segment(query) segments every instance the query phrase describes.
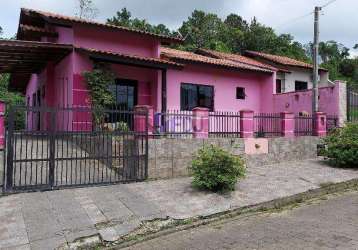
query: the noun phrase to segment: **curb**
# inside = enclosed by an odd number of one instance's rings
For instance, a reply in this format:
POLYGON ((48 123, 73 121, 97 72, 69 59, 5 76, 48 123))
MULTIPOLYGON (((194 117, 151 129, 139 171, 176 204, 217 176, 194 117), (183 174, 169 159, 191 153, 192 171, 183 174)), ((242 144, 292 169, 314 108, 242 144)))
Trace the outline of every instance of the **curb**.
POLYGON ((313 189, 297 194, 253 205, 243 207, 207 216, 195 218, 194 223, 177 226, 173 226, 169 228, 160 230, 160 231, 143 235, 138 235, 138 239, 132 240, 125 240, 115 245, 105 248, 106 249, 119 249, 132 246, 136 244, 160 237, 177 232, 195 228, 204 225, 212 223, 225 219, 229 219, 241 215, 248 214, 246 213, 264 212, 268 210, 283 208, 295 204, 300 203, 321 197, 326 195, 338 193, 346 191, 358 189, 358 179, 353 179, 348 181, 337 183, 332 183, 322 184, 320 188, 313 189))

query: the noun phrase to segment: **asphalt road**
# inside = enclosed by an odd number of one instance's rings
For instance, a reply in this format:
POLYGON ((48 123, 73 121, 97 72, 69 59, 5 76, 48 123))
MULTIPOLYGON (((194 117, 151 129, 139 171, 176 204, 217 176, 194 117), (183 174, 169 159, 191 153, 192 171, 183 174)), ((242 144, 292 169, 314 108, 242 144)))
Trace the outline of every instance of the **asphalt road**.
POLYGON ((259 214, 223 221, 213 224, 200 227, 190 230, 179 232, 138 244, 127 249, 244 249, 346 249, 358 250, 358 192, 350 192, 336 196, 331 196, 327 199, 317 201, 280 212, 259 214))

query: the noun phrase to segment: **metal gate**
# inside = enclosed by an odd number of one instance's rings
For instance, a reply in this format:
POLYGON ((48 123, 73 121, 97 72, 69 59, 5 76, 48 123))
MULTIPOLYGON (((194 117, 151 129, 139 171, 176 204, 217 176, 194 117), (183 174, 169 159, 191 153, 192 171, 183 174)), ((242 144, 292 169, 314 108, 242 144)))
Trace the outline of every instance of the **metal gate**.
POLYGON ((347 117, 349 122, 353 122, 358 123, 358 91, 354 91, 352 88, 348 88, 347 95, 347 117))
POLYGON ((57 108, 35 107, 17 107, 9 108, 9 115, 7 123, 7 133, 5 171, 5 192, 24 190, 45 190, 73 186, 105 184, 112 184, 125 182, 140 181, 146 179, 148 174, 148 113, 123 110, 109 110, 86 108, 57 108))

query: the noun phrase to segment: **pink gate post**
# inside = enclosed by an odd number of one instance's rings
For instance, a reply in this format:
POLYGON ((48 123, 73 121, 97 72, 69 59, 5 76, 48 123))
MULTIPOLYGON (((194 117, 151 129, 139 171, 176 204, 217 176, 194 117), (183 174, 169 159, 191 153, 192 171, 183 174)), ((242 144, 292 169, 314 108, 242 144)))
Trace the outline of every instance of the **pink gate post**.
POLYGON ((254 137, 254 111, 248 110, 241 110, 240 113, 240 134, 241 138, 250 138, 254 137))
POLYGON ((193 137, 196 138, 201 138, 203 139, 208 138, 209 134, 209 109, 207 108, 197 107, 192 110, 193 114, 192 122, 193 132, 193 137))
POLYGON ((314 135, 317 136, 326 136, 327 134, 327 128, 326 121, 327 123, 326 114, 322 112, 316 112, 314 118, 315 116, 314 123, 314 135))
POLYGON ((154 129, 154 110, 152 106, 146 105, 138 105, 134 107, 134 131, 137 132, 145 132, 146 130, 146 115, 144 114, 148 113, 148 125, 147 123, 148 129, 148 134, 152 136, 154 129))
POLYGON ((294 137, 294 131, 295 127, 294 114, 290 112, 281 112, 281 126, 282 136, 285 137, 294 137))
POLYGON ((0 150, 3 150, 5 146, 5 126, 4 122, 5 112, 5 103, 2 101, 0 101, 0 150))

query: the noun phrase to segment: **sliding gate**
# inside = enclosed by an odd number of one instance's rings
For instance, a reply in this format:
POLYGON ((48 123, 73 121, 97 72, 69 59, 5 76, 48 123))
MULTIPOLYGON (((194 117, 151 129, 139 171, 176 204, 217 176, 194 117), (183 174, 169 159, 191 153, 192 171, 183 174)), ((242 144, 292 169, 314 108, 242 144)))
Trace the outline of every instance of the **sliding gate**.
POLYGON ((140 181, 147 178, 148 160, 148 114, 139 112, 118 110, 96 110, 88 108, 55 108, 33 107, 10 107, 7 124, 7 138, 5 172, 5 191, 34 190, 44 190, 72 186, 76 186, 119 183, 124 182, 140 181))

